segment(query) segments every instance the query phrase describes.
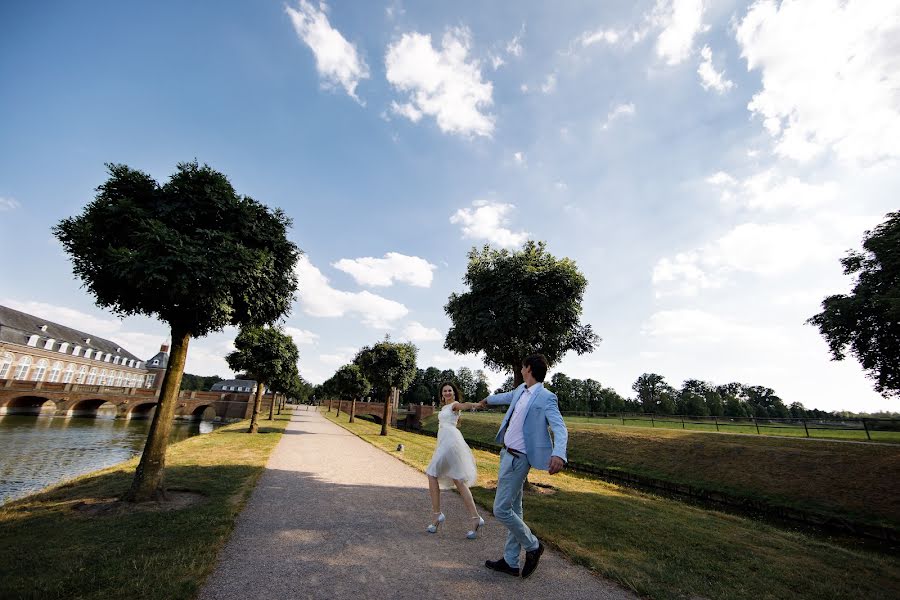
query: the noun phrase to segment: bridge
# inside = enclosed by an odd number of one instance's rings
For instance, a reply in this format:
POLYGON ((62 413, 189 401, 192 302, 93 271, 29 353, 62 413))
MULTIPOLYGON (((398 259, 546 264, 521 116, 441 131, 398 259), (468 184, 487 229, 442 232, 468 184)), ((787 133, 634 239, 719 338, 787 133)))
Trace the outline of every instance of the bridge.
MULTIPOLYGON (((158 404, 159 390, 155 389, 55 383, 0 379, 0 415, 43 415, 73 417, 96 417, 100 409, 114 407, 117 419, 148 419, 158 404)), ((176 406, 175 419, 199 420, 214 417, 218 421, 233 421, 250 418, 253 408, 252 393, 181 391, 176 406)), ((268 411, 274 396, 267 393, 263 398, 260 411, 268 411)))
MULTIPOLYGON (((430 405, 410 403, 408 409, 398 408, 391 408, 391 425, 395 427, 399 426, 409 429, 420 429, 422 420, 435 413, 435 408, 430 405)), ((356 401, 354 415, 371 415, 379 424, 383 420, 385 402, 376 402, 356 401)), ((329 410, 335 410, 349 417, 353 401, 330 399, 323 402, 329 410)))

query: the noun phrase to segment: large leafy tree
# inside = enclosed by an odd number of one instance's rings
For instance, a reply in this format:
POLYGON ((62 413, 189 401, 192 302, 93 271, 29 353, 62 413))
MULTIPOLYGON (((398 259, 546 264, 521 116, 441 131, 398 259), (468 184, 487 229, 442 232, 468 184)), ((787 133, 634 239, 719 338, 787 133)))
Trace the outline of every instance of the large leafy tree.
POLYGON ((841 261, 845 274, 856 277, 851 293, 828 296, 822 303, 823 311, 806 321, 818 327, 821 334, 826 337, 833 360, 843 360, 848 352, 855 356, 874 383, 874 389, 886 397, 900 397, 900 211, 887 214, 887 220, 865 235, 862 252, 850 251, 841 261))
POLYGON ((196 162, 182 163, 163 186, 148 175, 121 164, 108 164, 109 178, 98 187, 95 199, 77 216, 61 220, 52 230, 72 259, 74 271, 99 305, 120 316, 143 315, 157 317, 170 326, 172 343, 168 368, 161 384, 160 399, 133 482, 125 497, 132 502, 165 497, 163 482, 165 455, 190 340, 232 325, 272 323, 288 311, 298 284, 293 268, 301 251, 286 237, 291 221, 279 210, 271 210, 249 197, 238 195, 224 175, 196 162))
POLYGON ((349 399, 354 403, 351 407, 350 418, 350 422, 354 422, 355 410, 355 401, 365 396, 371 390, 371 385, 361 370, 358 365, 350 363, 339 368, 333 377, 334 386, 337 391, 338 395, 341 399, 349 399))
MULTIPOLYGON (((250 427, 248 433, 257 433, 260 407, 266 387, 274 383, 290 382, 297 369, 298 351, 292 338, 277 327, 265 326, 242 327, 234 341, 235 350, 226 356, 226 362, 233 371, 244 371, 257 382, 257 387, 250 427)), ((271 402, 275 402, 274 394, 271 402)))
POLYGON ((557 259, 546 251, 545 243, 529 241, 520 251, 497 250, 485 245, 481 250, 473 249, 468 254, 468 266, 464 281, 469 287, 469 292, 451 294, 445 310, 453 323, 446 336, 444 348, 463 354, 482 352, 487 365, 495 370, 511 372, 516 386, 522 382, 520 368, 522 359, 535 351, 544 354, 551 366, 570 350, 582 355, 593 350, 600 340, 589 325, 581 325, 582 301, 587 282, 570 258, 557 259))
MULTIPOLYGON (((287 365, 287 368, 270 382, 269 387, 276 397, 281 396, 278 400, 278 414, 281 414, 282 402, 285 397, 292 397, 296 398, 301 388, 301 380, 296 362, 291 365, 287 365)), ((273 420, 276 401, 275 397, 270 405, 269 420, 273 420)))
POLYGON ((416 365, 417 347, 411 343, 396 343, 386 339, 371 346, 366 346, 359 351, 353 361, 373 387, 381 390, 385 400, 385 405, 382 423, 381 435, 387 435, 387 428, 390 416, 391 396, 391 389, 396 388, 402 392, 407 388, 416 376, 417 369, 416 365))

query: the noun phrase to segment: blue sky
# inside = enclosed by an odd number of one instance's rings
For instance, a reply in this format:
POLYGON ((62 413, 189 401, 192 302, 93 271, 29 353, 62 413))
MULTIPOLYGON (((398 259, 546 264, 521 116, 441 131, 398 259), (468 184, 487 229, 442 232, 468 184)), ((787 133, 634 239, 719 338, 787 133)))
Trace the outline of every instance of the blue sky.
MULTIPOLYGON (((49 231, 54 222, 79 212, 106 177, 104 162, 126 163, 164 181, 178 162, 196 158, 227 174, 238 192, 285 210, 295 221, 291 236, 306 253, 299 267, 301 295, 286 323, 301 352, 301 374, 320 383, 363 346, 390 335, 418 344, 421 366, 482 368, 477 356, 453 356, 441 348, 449 323, 442 308, 451 292, 462 291, 467 250, 485 243, 516 249, 526 238, 545 240, 551 254, 573 258, 589 280, 583 316, 604 339, 594 354, 567 357, 555 368, 575 377, 592 377, 626 395, 641 372, 659 372, 676 388, 687 378, 770 386, 787 401, 827 409, 896 410, 896 403, 877 396, 855 361, 831 362, 818 331, 804 323, 825 295, 850 289, 837 260, 898 204, 900 144, 900 2, 654 0, 642 2, 395 2, 377 2, 5 3, 0 8, 0 250, 4 258, 1 303, 117 340, 137 355, 151 356, 168 334, 164 325, 147 318, 118 319, 98 308, 72 277, 70 263, 49 231)), ((227 376, 224 360, 236 332, 232 329, 192 342, 187 371, 227 376)), ((496 386, 506 375, 488 373, 496 386)))

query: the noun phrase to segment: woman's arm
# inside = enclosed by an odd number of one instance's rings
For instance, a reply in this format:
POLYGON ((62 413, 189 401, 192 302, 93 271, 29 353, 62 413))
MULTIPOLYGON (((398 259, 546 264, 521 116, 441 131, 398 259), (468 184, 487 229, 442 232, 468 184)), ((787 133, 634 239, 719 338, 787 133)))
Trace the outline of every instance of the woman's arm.
POLYGON ((481 408, 481 403, 465 403, 455 402, 452 407, 452 410, 458 412, 464 410, 475 410, 481 408))

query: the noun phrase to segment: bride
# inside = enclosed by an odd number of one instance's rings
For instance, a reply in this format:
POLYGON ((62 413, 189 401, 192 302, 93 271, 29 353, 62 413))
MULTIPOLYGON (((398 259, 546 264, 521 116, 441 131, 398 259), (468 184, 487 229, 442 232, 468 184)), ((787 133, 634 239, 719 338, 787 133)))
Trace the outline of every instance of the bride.
POLYGON ((466 443, 460 431, 456 427, 459 417, 459 411, 479 408, 481 404, 460 402, 461 395, 456 385, 450 381, 440 385, 440 394, 443 404, 438 416, 439 424, 436 449, 426 472, 428 476, 433 515, 432 523, 426 528, 429 533, 436 533, 445 519, 440 507, 440 489, 450 489, 454 485, 459 492, 470 518, 471 527, 465 536, 469 539, 477 539, 478 529, 484 525, 484 520, 479 516, 469 488, 475 483, 477 474, 473 453, 466 443))

